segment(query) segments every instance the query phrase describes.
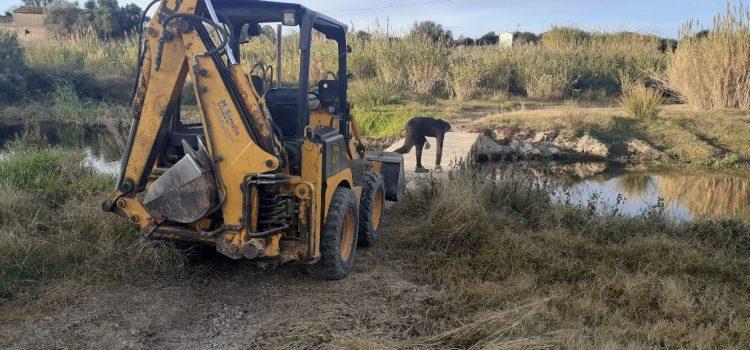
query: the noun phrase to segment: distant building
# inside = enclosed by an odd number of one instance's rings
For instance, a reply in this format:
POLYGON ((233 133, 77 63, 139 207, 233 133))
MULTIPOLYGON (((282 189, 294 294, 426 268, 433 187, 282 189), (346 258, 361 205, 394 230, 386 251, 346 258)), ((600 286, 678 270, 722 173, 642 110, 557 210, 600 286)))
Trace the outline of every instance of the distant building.
POLYGON ((47 31, 43 24, 44 16, 44 8, 35 6, 22 6, 12 11, 12 17, 4 16, 0 17, 0 28, 16 32, 19 42, 26 44, 37 41, 41 41, 47 38, 47 31))
POLYGON ((504 32, 500 34, 499 33, 498 45, 501 46, 505 47, 509 47, 513 46, 514 41, 514 37, 513 33, 508 32, 504 32))

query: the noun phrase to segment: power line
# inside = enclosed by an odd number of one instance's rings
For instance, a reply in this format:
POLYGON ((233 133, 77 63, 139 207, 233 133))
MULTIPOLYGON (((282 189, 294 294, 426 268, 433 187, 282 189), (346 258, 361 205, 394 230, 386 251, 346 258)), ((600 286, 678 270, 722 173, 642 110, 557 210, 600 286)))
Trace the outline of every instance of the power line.
POLYGON ((339 9, 323 10, 319 12, 345 12, 366 11, 395 8, 409 7, 416 6, 433 4, 444 3, 454 1, 452 0, 436 0, 432 1, 428 1, 424 2, 403 4, 387 6, 373 7, 367 8, 339 9))

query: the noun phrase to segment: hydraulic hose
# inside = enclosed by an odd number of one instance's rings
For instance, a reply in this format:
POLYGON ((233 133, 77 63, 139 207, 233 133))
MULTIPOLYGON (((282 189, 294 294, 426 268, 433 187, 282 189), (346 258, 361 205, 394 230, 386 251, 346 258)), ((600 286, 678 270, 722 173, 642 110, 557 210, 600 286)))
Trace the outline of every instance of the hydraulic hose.
POLYGON ((163 0, 152 0, 144 9, 141 14, 138 24, 137 31, 137 56, 136 79, 133 86, 131 93, 131 104, 134 99, 137 91, 139 81, 145 54, 143 44, 143 27, 145 22, 145 18, 147 13, 153 5, 163 0))
POLYGON ((222 39, 220 42, 220 44, 213 49, 205 52, 201 55, 213 55, 219 53, 227 47, 229 40, 229 35, 227 31, 219 25, 215 23, 204 17, 192 14, 180 13, 175 13, 168 16, 164 19, 162 26, 165 30, 169 22, 177 18, 182 18, 194 21, 202 22, 207 24, 215 28, 221 35, 222 39))

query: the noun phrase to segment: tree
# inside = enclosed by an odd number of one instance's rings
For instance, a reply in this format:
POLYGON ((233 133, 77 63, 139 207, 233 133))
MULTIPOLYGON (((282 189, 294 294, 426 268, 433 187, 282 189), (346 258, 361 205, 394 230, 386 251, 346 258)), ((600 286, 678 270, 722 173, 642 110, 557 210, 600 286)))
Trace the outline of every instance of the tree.
POLYGON ((445 30, 443 26, 433 21, 425 21, 421 22, 415 22, 410 31, 409 36, 419 38, 423 38, 432 40, 434 42, 438 42, 451 43, 453 40, 453 36, 451 30, 445 30))
POLYGON ((52 32, 65 35, 84 29, 89 28, 97 32, 100 37, 119 37, 134 30, 139 23, 141 12, 141 8, 134 4, 129 4, 123 7, 118 6, 117 0, 87 0, 83 9, 77 7, 77 3, 63 3, 59 6, 52 6, 44 20, 45 26, 52 32))
POLYGON ((366 31, 360 30, 355 33, 355 36, 358 40, 363 41, 370 41, 372 37, 372 35, 366 31))
POLYGON ((694 35, 694 38, 698 39, 702 39, 708 37, 710 33, 710 31, 708 30, 702 30, 698 32, 694 35))
POLYGON ((78 30, 80 25, 80 18, 83 10, 74 6, 61 6, 50 8, 44 18, 43 22, 46 28, 52 33, 67 35, 72 34, 78 30))
POLYGON ((276 42, 276 30, 270 25, 263 25, 261 29, 261 36, 267 39, 271 42, 276 42))
POLYGON ((529 32, 520 32, 518 31, 513 34, 514 36, 514 45, 517 45, 534 44, 540 41, 540 37, 533 33, 529 32))
POLYGON ((27 6, 36 6, 45 7, 49 5, 54 1, 52 0, 22 0, 23 4, 27 6))
POLYGON ((476 44, 481 45, 495 45, 498 43, 499 39, 499 35, 498 35, 493 31, 492 31, 483 35, 483 36, 476 40, 476 44))
POLYGON ((472 46, 475 44, 475 40, 469 37, 465 37, 462 35, 456 40, 455 44, 457 45, 472 46))

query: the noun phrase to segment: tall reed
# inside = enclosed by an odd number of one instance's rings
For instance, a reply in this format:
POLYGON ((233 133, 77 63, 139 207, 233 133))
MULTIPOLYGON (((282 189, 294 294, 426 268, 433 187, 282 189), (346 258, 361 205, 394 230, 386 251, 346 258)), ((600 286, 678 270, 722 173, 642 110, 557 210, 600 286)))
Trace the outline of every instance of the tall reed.
POLYGON ((750 7, 740 4, 733 6, 728 3, 726 12, 715 17, 712 30, 704 38, 693 35, 698 26, 694 21, 686 23, 683 29, 684 39, 671 57, 665 75, 665 84, 683 100, 696 109, 720 109, 733 108, 750 109, 750 7))

